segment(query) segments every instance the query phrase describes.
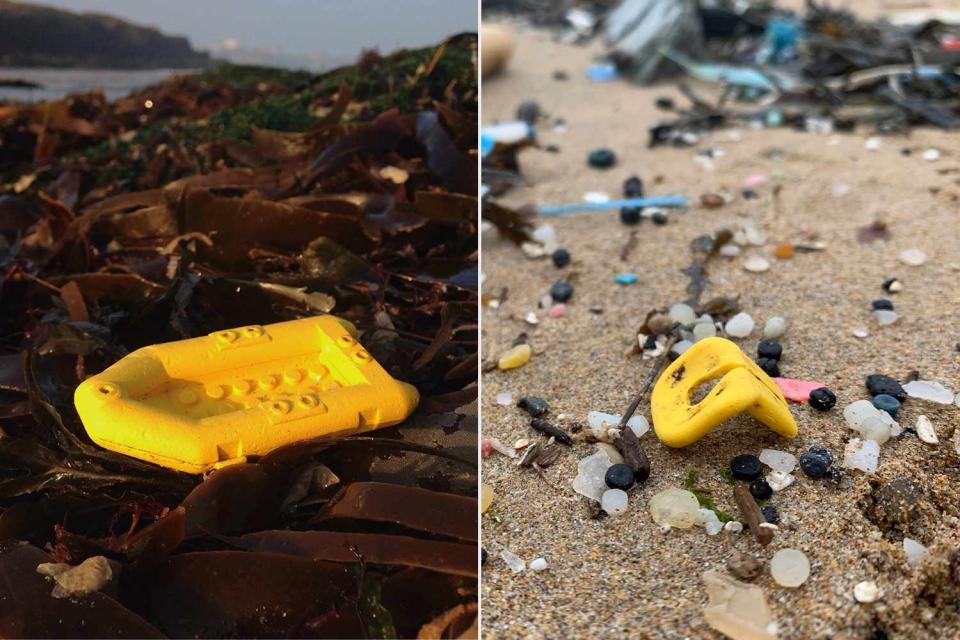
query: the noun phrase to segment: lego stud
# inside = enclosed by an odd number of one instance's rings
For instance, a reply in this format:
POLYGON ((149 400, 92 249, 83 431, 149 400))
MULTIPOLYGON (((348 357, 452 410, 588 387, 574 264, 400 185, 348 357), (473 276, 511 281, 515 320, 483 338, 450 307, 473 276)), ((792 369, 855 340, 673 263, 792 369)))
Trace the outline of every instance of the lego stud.
POLYGON ((250 393, 253 389, 253 385, 252 381, 243 379, 242 380, 238 380, 233 383, 233 391, 235 395, 245 395, 250 393))
POLYGON ((101 383, 97 388, 97 392, 102 398, 117 397, 120 395, 119 388, 115 385, 111 383, 101 383))
POLYGON ((284 373, 284 381, 288 384, 293 385, 298 383, 303 380, 304 375, 302 370, 298 368, 288 368, 284 373))
POLYGON ((283 415, 289 413, 292 408, 292 404, 286 400, 275 400, 267 403, 271 413, 278 415, 283 415))
POLYGON ((358 349, 353 355, 354 360, 360 363, 366 363, 370 361, 371 357, 369 353, 362 349, 358 349))
POLYGON ((329 370, 326 366, 318 364, 310 368, 309 373, 310 378, 315 381, 319 381, 322 380, 329 374, 329 370))
POLYGON ((797 427, 781 390, 760 367, 744 354, 736 344, 723 338, 712 337, 698 341, 665 369, 654 387, 651 397, 651 411, 655 434, 666 446, 683 447, 693 443, 733 416, 746 412, 773 431, 784 437, 791 438, 797 435, 797 427), (716 379, 716 383, 703 399, 694 404, 693 395, 700 386, 716 379))
POLYGON ((271 374, 261 377, 259 381, 259 387, 264 390, 271 390, 275 388, 279 385, 280 381, 279 375, 271 374))
POLYGON ((319 404, 319 399, 315 394, 309 393, 307 394, 303 394, 298 397, 297 404, 301 407, 307 409, 311 409, 317 407, 319 404))
POLYGON ((219 400, 225 398, 227 394, 227 390, 224 385, 216 384, 215 385, 211 385, 206 388, 206 392, 207 396, 213 399, 219 400))
POLYGON ((181 390, 177 396, 178 401, 182 404, 187 405, 192 405, 197 403, 199 399, 198 395, 194 391, 187 389, 181 390))
POLYGON ((356 342, 353 338, 348 335, 342 335, 339 339, 341 346, 347 347, 351 346, 356 342))
POLYGON ((236 331, 230 330, 226 330, 220 332, 216 334, 217 341, 222 344, 229 344, 235 342, 239 336, 236 331))
POLYGON ((262 336, 264 332, 261 326, 249 326, 242 329, 244 335, 249 338, 256 338, 262 336))

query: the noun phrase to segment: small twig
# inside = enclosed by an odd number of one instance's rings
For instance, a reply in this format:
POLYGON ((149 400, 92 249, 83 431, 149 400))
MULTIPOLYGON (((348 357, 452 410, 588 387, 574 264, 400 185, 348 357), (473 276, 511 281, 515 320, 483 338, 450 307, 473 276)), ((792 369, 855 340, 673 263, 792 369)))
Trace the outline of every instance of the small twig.
POLYGON ((665 345, 664 350, 655 362, 642 388, 634 398, 621 418, 618 426, 619 430, 625 428, 628 421, 633 415, 640 404, 655 381, 664 365, 672 347, 676 341, 676 336, 671 336, 667 341, 665 345))
POLYGON ((535 461, 531 466, 535 469, 543 481, 556 490, 562 493, 566 493, 565 489, 557 485, 547 477, 543 469, 535 461))
POLYGON ((620 253, 620 257, 621 261, 626 262, 628 259, 630 253, 631 253, 637 242, 637 232, 634 230, 632 230, 628 239, 626 243, 622 249, 620 253))
POLYGON ((764 546, 770 543, 774 535, 773 529, 767 527, 759 526, 766 521, 761 511, 753 497, 749 492, 745 485, 738 483, 733 490, 733 497, 744 519, 759 543, 764 546))

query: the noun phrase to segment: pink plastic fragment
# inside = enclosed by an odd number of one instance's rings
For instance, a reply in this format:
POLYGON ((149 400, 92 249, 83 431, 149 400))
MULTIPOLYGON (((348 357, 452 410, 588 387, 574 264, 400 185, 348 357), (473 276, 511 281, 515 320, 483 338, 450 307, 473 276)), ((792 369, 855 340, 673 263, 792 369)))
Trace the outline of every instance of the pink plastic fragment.
POLYGON ((762 174, 755 174, 747 177, 744 181, 744 185, 749 188, 757 187, 763 185, 767 180, 767 176, 762 174))
POLYGON ((481 454, 483 459, 488 458, 492 453, 494 449, 493 444, 491 439, 484 437, 481 441, 481 454))
POLYGON ((773 380, 779 387, 787 399, 796 402, 800 403, 808 401, 810 396, 810 392, 816 389, 827 386, 820 382, 774 377, 773 380))
POLYGON ((550 308, 548 314, 549 318, 554 319, 559 318, 565 315, 567 308, 565 304, 557 304, 550 308))

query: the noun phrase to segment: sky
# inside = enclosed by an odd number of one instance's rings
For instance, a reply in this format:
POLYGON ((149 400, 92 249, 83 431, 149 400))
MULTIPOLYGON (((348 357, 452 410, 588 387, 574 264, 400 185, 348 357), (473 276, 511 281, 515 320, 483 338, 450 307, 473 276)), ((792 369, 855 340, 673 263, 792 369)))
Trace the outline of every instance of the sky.
POLYGON ((186 35, 195 48, 211 51, 216 56, 232 49, 257 50, 281 54, 278 59, 321 59, 336 63, 352 62, 363 48, 376 48, 385 54, 398 48, 430 45, 453 33, 477 30, 477 0, 40 0, 31 2, 78 12, 108 13, 137 23, 155 27, 170 35, 186 35))

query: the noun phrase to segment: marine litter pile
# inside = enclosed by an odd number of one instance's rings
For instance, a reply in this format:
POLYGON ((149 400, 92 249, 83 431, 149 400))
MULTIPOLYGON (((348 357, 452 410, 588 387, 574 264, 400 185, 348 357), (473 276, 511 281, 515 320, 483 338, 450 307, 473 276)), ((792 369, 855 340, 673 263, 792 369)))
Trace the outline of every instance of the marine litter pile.
POLYGON ((476 36, 464 35, 430 48, 382 56, 370 51, 356 64, 320 76, 235 66, 174 79, 112 103, 93 93, 30 106, 0 107, 0 620, 0 637, 432 637, 477 633, 476 330, 476 36), (359 341, 392 375, 419 388, 421 406, 405 423, 360 436, 300 443, 200 476, 179 473, 101 449, 89 440, 72 402, 77 384, 141 346, 199 336, 246 324, 266 324, 327 313, 349 319, 360 331, 359 341))
MULTIPOLYGON (((649 89, 594 78, 589 51, 547 41, 554 34, 520 33, 511 65, 484 90, 491 107, 480 145, 485 158, 483 450, 484 629, 494 638, 592 633, 608 637, 855 638, 910 637, 952 638, 960 621, 960 500, 960 361, 955 324, 960 251, 956 237, 939 236, 938 226, 957 224, 957 134, 930 132, 931 121, 885 95, 907 96, 955 119, 960 113, 955 72, 941 70, 929 79, 901 71, 829 96, 811 89, 805 95, 753 86, 757 75, 702 77, 681 90, 695 105, 679 111, 663 84, 649 89), (651 391, 672 360, 718 337, 734 341, 786 397, 798 428, 795 439, 776 434, 748 415, 733 417, 688 447, 669 448, 657 439, 674 426, 651 415, 651 391), (676 114, 668 120, 630 104, 656 101, 676 114), (669 207, 646 199, 674 197, 669 207)), ((823 44, 807 18, 793 58, 751 70, 790 70, 823 44)), ((855 61, 834 71, 839 78, 874 68, 875 61, 832 43, 855 61)), ((951 36, 933 36, 943 59, 953 60, 951 36)), ((837 23, 857 35, 869 25, 845 17, 837 23)), ((749 41, 759 44, 772 35, 763 27, 749 41)), ((726 40, 732 50, 755 55, 754 50, 726 40)), ((713 57, 713 65, 730 65, 736 59, 713 57)), ((933 42, 917 38, 918 53, 933 42)))

